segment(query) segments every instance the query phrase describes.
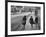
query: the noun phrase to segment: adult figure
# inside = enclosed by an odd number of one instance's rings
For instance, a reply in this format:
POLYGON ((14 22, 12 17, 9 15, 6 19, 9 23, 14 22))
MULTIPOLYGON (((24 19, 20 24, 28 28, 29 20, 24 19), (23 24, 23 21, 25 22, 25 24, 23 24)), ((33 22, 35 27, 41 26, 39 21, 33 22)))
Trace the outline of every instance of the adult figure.
POLYGON ((26 19, 26 16, 24 16, 22 20, 22 24, 24 27, 25 30, 26 19))
POLYGON ((38 17, 36 17, 35 20, 36 24, 38 24, 38 17))
POLYGON ((35 18, 36 28, 39 29, 40 29, 40 26, 38 22, 38 17, 35 18))
POLYGON ((30 20, 31 21, 29 21, 31 25, 32 29, 33 28, 34 20, 33 22, 33 17, 31 15, 30 20))

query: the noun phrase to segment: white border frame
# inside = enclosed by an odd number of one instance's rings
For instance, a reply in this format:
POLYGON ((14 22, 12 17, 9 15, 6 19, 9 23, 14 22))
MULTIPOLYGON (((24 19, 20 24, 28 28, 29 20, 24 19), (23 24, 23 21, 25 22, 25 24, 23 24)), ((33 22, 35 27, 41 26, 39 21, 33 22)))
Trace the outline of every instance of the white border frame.
POLYGON ((43 33, 43 4, 35 4, 29 3, 31 4, 27 3, 29 4, 25 3, 20 3, 12 2, 8 2, 8 35, 13 35, 24 34, 32 34, 39 33, 43 33), (42 8, 41 9, 41 30, 37 30, 27 31, 11 31, 11 5, 20 6, 18 5, 23 6, 34 6, 42 8))

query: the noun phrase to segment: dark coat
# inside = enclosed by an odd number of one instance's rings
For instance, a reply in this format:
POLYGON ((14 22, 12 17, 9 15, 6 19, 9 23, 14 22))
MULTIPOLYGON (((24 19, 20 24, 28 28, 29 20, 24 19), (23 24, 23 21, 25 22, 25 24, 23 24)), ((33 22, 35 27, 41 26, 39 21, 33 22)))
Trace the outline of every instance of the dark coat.
POLYGON ((24 15, 22 24, 25 25, 26 23, 26 15, 25 17, 24 15))
POLYGON ((36 23, 38 23, 38 17, 36 17, 35 20, 36 23))
POLYGON ((34 24, 33 18, 31 17, 29 21, 31 23, 29 24, 34 24))

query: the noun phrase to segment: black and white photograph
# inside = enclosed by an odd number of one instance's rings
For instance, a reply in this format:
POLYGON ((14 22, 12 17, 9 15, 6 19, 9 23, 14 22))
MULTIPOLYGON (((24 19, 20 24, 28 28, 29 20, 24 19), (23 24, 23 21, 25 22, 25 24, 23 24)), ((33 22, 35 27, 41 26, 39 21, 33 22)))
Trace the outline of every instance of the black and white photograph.
POLYGON ((17 6, 11 5, 11 31, 16 31, 29 30, 40 30, 40 7, 36 7, 26 6, 17 6))
POLYGON ((8 35, 12 35, 23 34, 30 34, 39 33, 43 33, 43 4, 35 4, 29 3, 31 4, 27 3, 19 3, 13 2, 9 2, 8 5, 8 35))

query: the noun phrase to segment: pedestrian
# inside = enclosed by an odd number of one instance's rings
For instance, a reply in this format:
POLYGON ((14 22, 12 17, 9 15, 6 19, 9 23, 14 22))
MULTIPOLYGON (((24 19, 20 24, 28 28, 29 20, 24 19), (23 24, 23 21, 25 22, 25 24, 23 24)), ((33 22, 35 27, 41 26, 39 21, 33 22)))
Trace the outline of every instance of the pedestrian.
POLYGON ((31 21, 29 21, 31 25, 32 29, 33 28, 34 20, 33 22, 33 17, 31 15, 30 20, 31 21))
POLYGON ((22 20, 22 24, 24 27, 25 30, 26 19, 26 16, 24 16, 22 20))

